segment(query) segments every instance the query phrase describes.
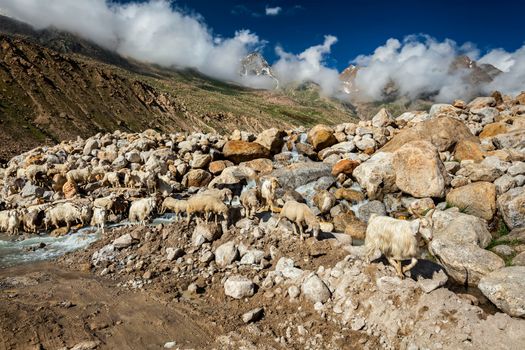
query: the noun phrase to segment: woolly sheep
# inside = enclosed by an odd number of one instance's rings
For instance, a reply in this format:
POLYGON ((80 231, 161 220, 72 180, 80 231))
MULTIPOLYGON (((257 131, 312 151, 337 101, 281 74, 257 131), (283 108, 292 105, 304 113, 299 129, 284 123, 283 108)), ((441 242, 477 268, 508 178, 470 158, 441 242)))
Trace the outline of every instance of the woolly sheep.
POLYGON ((129 215, 129 222, 138 222, 143 225, 145 225, 147 220, 150 216, 156 207, 156 197, 150 197, 148 198, 144 198, 136 200, 132 203, 130 208, 129 215))
POLYGON ((215 222, 217 222, 217 216, 222 215, 225 222, 228 223, 229 217, 229 210, 227 206, 221 201, 213 196, 207 195, 198 194, 193 196, 188 200, 187 209, 187 224, 189 224, 193 216, 197 214, 203 214, 207 222, 210 213, 215 215, 215 222))
POLYGON ((73 224, 79 222, 83 226, 90 221, 92 214, 92 210, 91 205, 76 205, 70 202, 61 203, 53 207, 46 210, 45 215, 44 222, 46 230, 48 229, 49 225, 59 228, 59 223, 65 223, 69 232, 72 223, 73 224))
POLYGON ((306 226, 308 231, 309 230, 312 232, 313 236, 317 238, 320 230, 320 226, 318 221, 316 217, 311 210, 306 204, 297 202, 297 201, 290 200, 285 203, 280 212, 279 217, 277 224, 284 218, 286 218, 294 224, 294 231, 297 235, 297 227, 300 234, 300 239, 303 240, 304 239, 303 235, 304 235, 303 227, 306 226))
POLYGON ((244 216, 246 217, 253 218, 253 217, 256 213, 260 205, 257 195, 257 191, 256 187, 251 189, 245 190, 245 191, 241 193, 240 198, 241 205, 243 206, 244 210, 244 216))
POLYGON ((18 234, 19 227, 20 223, 17 211, 15 210, 3 210, 5 211, 0 211, 0 230, 12 235, 13 234, 18 234))
POLYGON ((102 180, 102 184, 103 186, 107 186, 108 184, 115 188, 119 188, 120 186, 120 180, 119 173, 117 172, 109 172, 105 173, 103 178, 102 180))
POLYGON ((418 246, 417 235, 419 232, 425 240, 432 240, 432 235, 431 231, 432 223, 430 213, 425 218, 409 221, 396 219, 386 216, 379 216, 376 214, 372 214, 368 222, 365 241, 366 255, 368 262, 378 248, 385 256, 389 262, 396 270, 397 274, 401 277, 416 265, 417 261, 418 246), (401 261, 411 259, 410 264, 404 267, 401 266, 401 261))
POLYGON ((180 200, 170 197, 166 197, 161 206, 161 214, 165 213, 167 209, 175 214, 176 221, 177 221, 181 218, 183 213, 186 213, 188 205, 188 202, 185 200, 180 200))
POLYGON ((217 189, 218 188, 214 188, 210 189, 206 189, 202 192, 198 193, 212 196, 222 201, 227 201, 230 205, 233 198, 233 193, 231 189, 227 188, 217 189))
POLYGON ((90 182, 92 178, 92 175, 91 170, 88 166, 84 168, 70 170, 66 173, 66 177, 68 181, 81 185, 82 184, 86 184, 90 182))

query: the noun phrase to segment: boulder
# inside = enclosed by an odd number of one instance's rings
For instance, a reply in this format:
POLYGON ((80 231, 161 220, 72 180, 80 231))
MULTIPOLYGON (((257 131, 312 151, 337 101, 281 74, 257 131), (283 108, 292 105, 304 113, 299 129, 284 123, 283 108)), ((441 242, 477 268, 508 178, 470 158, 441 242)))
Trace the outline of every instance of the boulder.
POLYGON ((490 123, 484 126, 484 127, 479 136, 480 139, 489 138, 497 135, 506 133, 508 130, 508 126, 506 123, 500 122, 496 122, 494 123, 490 123))
POLYGON ((184 186, 189 187, 203 187, 209 184, 213 177, 210 173, 202 169, 193 169, 188 172, 184 177, 182 182, 184 186))
POLYGON ((456 173, 457 176, 462 176, 467 178, 473 181, 481 181, 492 182, 498 178, 503 175, 505 169, 498 157, 491 156, 486 158, 479 163, 469 162, 462 162, 461 165, 462 167, 456 173))
POLYGON ((219 160, 217 161, 209 162, 208 171, 214 175, 218 175, 222 173, 222 171, 228 167, 235 165, 231 162, 227 160, 219 160))
POLYGON ((487 107, 492 107, 496 106, 496 101, 494 97, 477 97, 467 104, 467 108, 471 109, 477 109, 487 107))
POLYGON ((92 151, 99 148, 99 143, 97 139, 91 138, 87 140, 83 150, 83 155, 88 156, 86 155, 90 155, 92 151))
POLYGON ((486 221, 476 216, 462 213, 456 208, 452 208, 444 211, 435 211, 432 216, 433 226, 433 237, 442 239, 454 242, 459 245, 466 243, 478 245, 481 248, 486 248, 493 238, 488 230, 486 221))
POLYGON ((348 154, 354 151, 356 147, 355 143, 352 141, 345 141, 336 144, 330 147, 324 149, 318 153, 318 157, 322 160, 324 160, 330 156, 335 155, 339 155, 348 154))
POLYGON ((237 275, 233 275, 226 280, 224 284, 224 290, 226 295, 231 297, 235 299, 240 299, 253 296, 255 293, 255 286, 253 282, 249 279, 243 276, 237 275))
POLYGON ((408 143, 397 150, 394 155, 393 162, 393 167, 395 174, 395 182, 397 187, 404 192, 418 198, 429 197, 443 197, 445 194, 445 187, 447 176, 445 168, 440 159, 437 149, 428 141, 414 141, 408 143))
POLYGON ((210 163, 212 158, 209 154, 194 154, 193 157, 191 164, 191 167, 195 169, 201 169, 207 167, 209 163, 210 163))
POLYGON ((489 221, 493 218, 496 210, 496 190, 495 185, 489 182, 481 182, 476 182, 460 187, 453 189, 447 194, 446 199, 447 203, 458 208, 468 214, 474 215, 489 221))
POLYGON ((309 162, 302 162, 296 163, 290 165, 273 171, 270 175, 277 178, 281 187, 294 189, 316 180, 322 177, 331 176, 331 168, 330 164, 309 162))
POLYGON ((316 274, 312 274, 310 277, 306 278, 301 287, 303 295, 313 303, 319 302, 324 303, 329 300, 331 296, 331 292, 321 278, 319 278, 316 274))
POLYGON ((390 113, 384 108, 381 108, 379 112, 372 118, 372 126, 377 128, 386 127, 386 126, 394 124, 394 120, 390 113))
POLYGON ((348 201, 353 204, 361 202, 365 199, 365 195, 361 192, 353 189, 345 188, 341 188, 337 189, 335 193, 335 198, 339 200, 343 199, 348 201))
POLYGON ((262 175, 270 174, 273 170, 273 162, 269 159, 263 158, 259 158, 261 159, 255 159, 247 162, 243 162, 238 165, 242 167, 247 167, 252 169, 258 173, 262 175))
POLYGON ((483 152, 481 146, 479 142, 475 142, 471 140, 460 140, 456 145, 454 153, 454 158, 460 161, 464 160, 468 160, 481 161, 483 158, 483 152))
POLYGON ((355 168, 353 175, 356 179, 362 188, 366 190, 368 198, 373 199, 379 198, 381 194, 393 192, 397 189, 395 185, 395 174, 393 166, 393 160, 394 156, 392 153, 382 152, 376 152, 372 157, 355 168))
POLYGON ((358 215, 359 219, 367 223, 369 219, 372 214, 376 214, 380 216, 382 216, 386 215, 386 208, 383 202, 382 202, 378 200, 372 200, 360 206, 358 210, 358 215))
POLYGON ((340 174, 351 175, 356 167, 360 164, 360 162, 355 160, 347 159, 343 159, 334 164, 331 171, 332 175, 332 176, 336 177, 340 174))
POLYGON ((348 212, 338 214, 333 218, 333 222, 334 228, 336 232, 345 232, 346 227, 351 223, 355 221, 357 221, 357 219, 355 215, 352 211, 348 211, 348 212))
POLYGON ((229 241, 219 246, 215 251, 215 261, 219 267, 224 267, 231 264, 239 258, 239 253, 237 247, 233 241, 229 241))
POLYGON ((516 187, 506 192, 498 198, 497 202, 497 206, 500 213, 501 213, 506 224, 510 229, 512 229, 520 227, 525 226, 525 187, 516 187))
POLYGON ((134 241, 133 236, 132 238, 131 234, 125 234, 115 239, 112 244, 115 248, 119 249, 126 248, 132 245, 134 241))
POLYGON ((510 266, 490 273, 481 278, 478 287, 485 296, 500 309, 509 315, 515 317, 525 317, 525 266, 510 266))
POLYGON ((314 196, 313 197, 313 202, 318 209, 320 210, 321 214, 325 214, 329 212, 331 208, 335 205, 336 199, 336 198, 333 194, 326 190, 321 190, 317 192, 316 192, 314 196))
POLYGON ((363 222, 358 220, 354 220, 347 224, 345 228, 344 233, 352 237, 352 239, 364 240, 366 235, 367 224, 363 222))
POLYGON ((496 135, 492 140, 494 145, 499 149, 508 148, 522 149, 525 148, 525 128, 521 128, 523 129, 518 129, 510 132, 496 135))
POLYGON ((255 141, 257 143, 261 145, 265 148, 269 150, 273 155, 280 152, 284 144, 284 137, 286 134, 285 132, 276 128, 272 128, 263 131, 259 134, 255 141))
POLYGON ((456 242, 447 240, 440 238, 434 238, 429 245, 429 250, 438 260, 446 270, 448 275, 460 284, 468 283, 468 285, 476 286, 482 277, 505 266, 505 262, 498 256, 494 253, 481 248, 477 245, 472 243, 465 243, 459 244, 456 242))
POLYGON ((297 279, 303 276, 304 272, 303 270, 294 266, 295 264, 293 260, 289 258, 283 257, 281 257, 278 261, 275 267, 275 272, 280 274, 286 278, 291 279, 297 279))
POLYGON ((248 181, 256 177, 256 172, 252 169, 248 167, 235 166, 231 166, 223 170, 223 171, 220 175, 216 177, 210 182, 208 187, 212 188, 217 187, 221 185, 233 185, 238 184, 244 181, 248 181))
POLYGON ((322 124, 318 124, 310 129, 307 136, 307 141, 313 146, 316 151, 319 151, 323 149, 331 146, 337 143, 337 140, 334 135, 334 131, 332 128, 322 124))
POLYGON ((459 115, 461 112, 461 110, 449 104, 440 103, 438 104, 433 104, 429 110, 429 114, 431 118, 437 118, 445 116, 451 117, 455 117, 459 115))
POLYGON ((223 148, 223 153, 225 158, 231 161, 236 164, 248 161, 259 158, 270 158, 270 151, 266 148, 258 143, 253 142, 249 142, 238 140, 231 140, 226 143, 223 148))
POLYGON ((405 144, 412 141, 419 141, 423 140, 431 142, 440 152, 450 149, 461 140, 471 140, 476 143, 477 138, 473 135, 465 124, 461 121, 447 116, 448 117, 435 118, 424 121, 408 129, 404 129, 396 135, 386 144, 379 151, 388 152, 394 152, 405 144))

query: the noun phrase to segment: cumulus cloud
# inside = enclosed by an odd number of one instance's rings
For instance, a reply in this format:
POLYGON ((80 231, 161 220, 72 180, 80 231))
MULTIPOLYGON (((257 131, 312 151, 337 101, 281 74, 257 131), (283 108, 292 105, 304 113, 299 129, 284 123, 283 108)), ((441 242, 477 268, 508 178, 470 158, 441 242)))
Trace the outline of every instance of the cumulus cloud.
POLYGON ((336 69, 332 69, 325 66, 324 61, 325 57, 331 52, 331 46, 337 42, 336 36, 326 35, 323 44, 313 46, 298 54, 287 53, 281 46, 276 46, 276 53, 280 59, 272 67, 283 84, 311 81, 318 84, 326 95, 336 95, 340 90, 341 83, 339 79, 339 73, 336 69))
POLYGON ((269 16, 275 16, 279 14, 282 10, 282 8, 278 6, 274 7, 266 7, 265 10, 265 14, 269 16))
MULTIPOLYGON (((39 29, 51 26, 74 33, 125 56, 169 67, 193 68, 216 78, 236 81, 242 83, 242 78, 238 73, 239 62, 246 54, 266 44, 257 35, 247 30, 238 30, 232 38, 223 38, 214 36, 201 17, 185 13, 172 7, 168 0, 152 0, 140 3, 117 4, 103 0, 84 0, 80 1, 64 0, 2 0, 0 5, 6 14, 30 24, 39 29)), ((249 85, 257 84, 250 79, 249 85)))
POLYGON ((401 41, 391 38, 383 45, 375 49, 371 55, 359 55, 351 62, 361 67, 357 74, 355 83, 360 97, 370 100, 381 100, 384 96, 384 87, 390 83, 394 83, 398 90, 398 94, 414 98, 424 95, 433 95, 436 101, 449 102, 456 98, 468 99, 478 94, 487 93, 496 89, 509 94, 515 94, 525 87, 525 46, 512 54, 501 49, 493 49, 480 58, 480 51, 473 43, 467 43, 460 45, 449 39, 439 41, 429 36, 409 36, 401 41), (456 60, 459 56, 466 56, 480 64, 491 64, 503 72, 496 76, 493 82, 482 81, 472 84, 473 67, 457 65, 456 60))

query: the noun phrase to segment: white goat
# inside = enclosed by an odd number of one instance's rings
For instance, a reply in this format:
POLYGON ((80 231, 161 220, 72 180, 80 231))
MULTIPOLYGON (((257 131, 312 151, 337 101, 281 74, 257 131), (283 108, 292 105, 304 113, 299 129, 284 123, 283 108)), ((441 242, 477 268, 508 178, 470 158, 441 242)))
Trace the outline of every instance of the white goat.
POLYGON ((417 262, 418 247, 417 234, 420 233, 425 240, 432 240, 432 230, 431 212, 429 212, 425 218, 409 221, 396 219, 386 216, 379 216, 376 214, 372 214, 369 219, 366 233, 365 244, 367 261, 370 261, 377 248, 385 256, 391 265, 395 268, 397 273, 400 277, 404 277, 404 274, 415 266, 417 262), (401 266, 401 261, 411 259, 410 264, 404 267, 401 266))
POLYGON ((136 200, 132 203, 130 208, 129 215, 129 222, 138 222, 143 225, 145 225, 147 220, 150 216, 156 207, 156 197, 150 197, 148 198, 144 198, 136 200))
POLYGON ((255 215, 260 205, 259 200, 257 194, 257 189, 255 188, 245 190, 245 191, 241 193, 240 198, 240 202, 244 209, 244 216, 251 218, 255 215))
POLYGON ((290 200, 285 203, 281 210, 279 215, 279 219, 276 225, 277 226, 284 217, 293 223, 294 231, 297 235, 297 228, 299 231, 301 240, 304 240, 304 232, 303 227, 306 226, 308 231, 309 230, 312 232, 313 236, 317 238, 320 230, 320 226, 317 218, 306 204, 297 202, 297 201, 290 200))
POLYGON ((101 231, 103 235, 104 234, 104 230, 107 217, 107 212, 105 208, 95 207, 93 211, 93 216, 91 222, 92 227, 93 226, 97 226, 101 231))
POLYGON ((188 201, 184 200, 180 200, 170 197, 166 197, 161 206, 161 214, 165 213, 167 209, 168 210, 174 213, 176 221, 180 221, 178 220, 181 219, 183 214, 187 212, 188 205, 188 201))
POLYGON ((276 177, 268 177, 263 179, 261 183, 261 187, 260 192, 263 203, 263 211, 271 210, 273 212, 277 211, 274 203, 275 201, 275 194, 276 190, 279 186, 279 183, 276 177))
POLYGON ((81 225, 83 226, 90 221, 92 214, 92 209, 91 205, 76 205, 70 202, 65 202, 67 203, 62 203, 51 208, 46 211, 44 220, 46 231, 49 225, 55 226, 55 228, 59 228, 59 224, 62 222, 66 224, 68 232, 72 224, 80 221, 81 225))

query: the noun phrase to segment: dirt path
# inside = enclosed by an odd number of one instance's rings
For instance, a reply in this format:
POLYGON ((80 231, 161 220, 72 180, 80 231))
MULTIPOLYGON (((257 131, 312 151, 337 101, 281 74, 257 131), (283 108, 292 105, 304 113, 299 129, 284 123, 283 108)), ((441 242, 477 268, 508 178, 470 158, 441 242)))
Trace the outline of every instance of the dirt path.
POLYGON ((108 281, 85 272, 66 270, 51 263, 41 263, 0 270, 0 349, 58 349, 65 346, 71 347, 80 342, 91 340, 100 342, 99 349, 160 349, 167 341, 174 341, 180 346, 195 348, 206 348, 213 340, 214 329, 206 322, 199 323, 199 318, 190 310, 149 293, 126 291, 116 287, 116 282, 108 281))

